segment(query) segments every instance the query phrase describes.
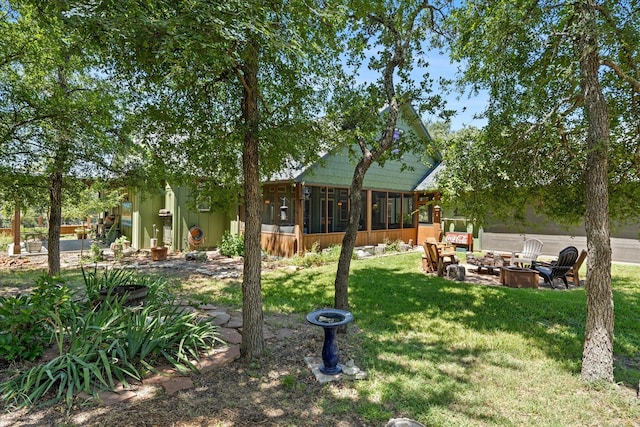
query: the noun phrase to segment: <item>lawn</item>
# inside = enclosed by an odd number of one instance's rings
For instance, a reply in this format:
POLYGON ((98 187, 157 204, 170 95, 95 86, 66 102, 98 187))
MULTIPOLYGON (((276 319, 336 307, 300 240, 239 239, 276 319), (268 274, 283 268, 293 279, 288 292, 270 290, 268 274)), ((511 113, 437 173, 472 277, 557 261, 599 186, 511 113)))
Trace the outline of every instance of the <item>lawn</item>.
MULTIPOLYGON (((353 420, 344 424, 382 426, 391 417, 408 417, 430 426, 508 426, 531 425, 558 426, 637 426, 640 419, 636 388, 640 379, 640 294, 640 266, 614 265, 612 272, 616 318, 615 333, 615 384, 585 384, 579 378, 585 319, 585 289, 565 290, 519 289, 458 283, 420 273, 420 253, 353 261, 349 286, 351 310, 356 320, 347 335, 338 337, 341 344, 368 375, 368 380, 320 386, 303 384, 308 373, 289 369, 285 362, 278 366, 278 355, 270 352, 264 369, 282 374, 279 384, 271 390, 260 388, 266 396, 254 398, 256 406, 270 394, 277 396, 282 405, 294 405, 297 398, 311 400, 308 421, 287 417, 265 425, 326 425, 309 415, 318 411, 329 419, 353 420)), ((278 270, 263 274, 264 313, 302 317, 311 310, 332 305, 335 268, 333 264, 299 270, 278 270)), ((173 282, 177 290, 205 302, 236 306, 241 300, 239 283, 191 277, 173 282)), ((228 425, 219 421, 214 412, 192 408, 193 418, 203 425, 228 425)), ((23 285, 30 275, 2 275, 0 286, 23 285)), ((70 280, 78 280, 78 274, 68 272, 70 280)), ((229 412, 237 404, 229 402, 229 412)), ((249 394, 257 389, 246 389, 249 394)))
MULTIPOLYGON (((558 291, 504 288, 452 282, 420 273, 417 268, 419 259, 413 254, 353 262, 350 280, 350 303, 357 325, 363 332, 359 361, 369 373, 371 380, 357 384, 358 398, 353 402, 355 409, 366 418, 380 423, 383 419, 400 415, 409 416, 427 425, 629 425, 640 420, 635 391, 639 379, 640 355, 640 293, 638 286, 640 267, 613 266, 613 282, 616 319, 614 351, 616 355, 615 385, 586 385, 579 378, 584 332, 586 298, 584 290, 558 291)), ((306 312, 318 305, 331 305, 333 265, 289 274, 272 275, 264 278, 265 309, 306 312)))

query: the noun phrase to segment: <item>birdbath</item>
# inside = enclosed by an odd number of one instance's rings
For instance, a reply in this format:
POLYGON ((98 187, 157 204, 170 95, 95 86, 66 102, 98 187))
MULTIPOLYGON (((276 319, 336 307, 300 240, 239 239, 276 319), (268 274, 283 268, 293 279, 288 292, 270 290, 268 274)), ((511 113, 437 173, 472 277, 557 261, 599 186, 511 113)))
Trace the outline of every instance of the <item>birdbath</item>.
POLYGON ((336 375, 342 372, 342 368, 338 365, 339 357, 338 347, 335 343, 335 334, 338 327, 345 325, 353 320, 353 316, 350 312, 343 310, 330 308, 326 308, 310 312, 306 318, 309 323, 322 327, 325 333, 322 353, 322 357, 324 366, 320 368, 321 373, 329 375, 336 375))

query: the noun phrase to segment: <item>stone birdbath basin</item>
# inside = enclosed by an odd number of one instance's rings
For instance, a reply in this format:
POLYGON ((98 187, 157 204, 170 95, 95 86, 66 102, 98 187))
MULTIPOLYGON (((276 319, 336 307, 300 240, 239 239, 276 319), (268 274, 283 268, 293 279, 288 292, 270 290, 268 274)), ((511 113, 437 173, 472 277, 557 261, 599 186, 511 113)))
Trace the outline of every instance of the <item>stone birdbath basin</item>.
POLYGON ((342 372, 342 367, 338 364, 339 360, 339 353, 337 345, 335 342, 335 336, 337 328, 347 324, 353 320, 353 316, 350 312, 343 310, 331 308, 326 308, 310 312, 306 318, 308 322, 314 325, 324 328, 324 340, 322 352, 323 367, 319 368, 323 374, 330 375, 336 375, 342 372))

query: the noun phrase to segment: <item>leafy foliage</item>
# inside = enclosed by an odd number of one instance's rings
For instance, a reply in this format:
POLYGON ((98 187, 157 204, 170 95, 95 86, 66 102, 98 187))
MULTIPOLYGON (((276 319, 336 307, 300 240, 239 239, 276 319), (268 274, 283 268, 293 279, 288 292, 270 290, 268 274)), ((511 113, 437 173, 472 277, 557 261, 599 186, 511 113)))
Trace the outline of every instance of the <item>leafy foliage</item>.
MULTIPOLYGON (((572 2, 537 2, 526 5, 503 1, 481 2, 472 1, 454 12, 450 24, 459 31, 452 44, 452 58, 464 64, 462 80, 476 90, 488 91, 489 105, 484 114, 489 123, 484 130, 463 129, 453 140, 446 155, 447 168, 446 179, 442 180, 447 195, 480 219, 498 215, 524 221, 523 209, 529 206, 561 223, 575 224, 583 220, 587 203, 585 180, 588 173, 587 156, 594 151, 587 146, 587 133, 590 120, 581 86, 582 73, 578 59, 582 56, 577 41, 586 31, 584 25, 580 25, 582 9, 572 2)), ((637 48, 630 49, 640 35, 638 27, 639 11, 628 3, 607 1, 597 8, 598 43, 595 53, 600 59, 600 81, 609 110, 610 144, 606 151, 610 205, 610 217, 615 220, 627 221, 638 216, 640 200, 637 192, 640 138, 635 125, 638 115, 637 97, 640 92, 640 76, 636 65, 640 57, 637 48)))
POLYGON ((0 357, 7 361, 25 360, 32 361, 41 356, 45 348, 50 344, 54 330, 54 324, 53 319, 56 317, 69 318, 73 316, 72 296, 68 288, 64 286, 62 279, 43 275, 37 279, 35 288, 32 294, 13 297, 0 297, 0 357))
MULTIPOLYGON (((116 380, 125 383, 132 379, 139 379, 162 358, 180 370, 196 370, 193 361, 198 359, 200 352, 210 347, 218 339, 216 329, 210 322, 199 321, 196 313, 187 312, 174 303, 173 298, 166 290, 166 282, 122 270, 106 270, 101 274, 95 269, 83 274, 88 299, 85 303, 62 298, 68 303, 65 310, 54 302, 55 292, 49 292, 43 297, 36 293, 32 298, 39 304, 50 303, 44 309, 49 327, 47 337, 55 336, 58 355, 50 361, 19 373, 0 385, 0 393, 5 401, 17 406, 27 406, 35 404, 53 392, 52 401, 64 400, 70 406, 76 393, 80 391, 91 393, 104 389, 114 389, 116 380), (143 307, 128 307, 124 305, 126 296, 106 299, 98 304, 94 304, 101 288, 110 290, 126 284, 142 284, 149 290, 143 307)), ((40 313, 24 313, 30 322, 40 319, 40 313)))
POLYGON ((464 62, 464 80, 489 92, 490 100, 486 115, 488 122, 480 141, 469 148, 490 160, 491 169, 483 168, 481 178, 502 194, 510 212, 520 213, 527 204, 557 220, 568 222, 583 218, 589 248, 586 331, 581 373, 583 379, 613 381, 613 351, 614 311, 611 283, 610 219, 639 219, 640 192, 631 193, 640 178, 640 139, 637 127, 638 107, 637 99, 640 94, 639 51, 635 47, 640 34, 638 23, 640 12, 635 3, 607 1, 544 2, 471 1, 458 10, 451 22, 460 33, 452 47, 453 58, 464 62))
POLYGON ((219 250, 222 255, 231 257, 236 256, 244 256, 244 235, 238 235, 232 234, 228 231, 225 231, 219 243, 219 250))

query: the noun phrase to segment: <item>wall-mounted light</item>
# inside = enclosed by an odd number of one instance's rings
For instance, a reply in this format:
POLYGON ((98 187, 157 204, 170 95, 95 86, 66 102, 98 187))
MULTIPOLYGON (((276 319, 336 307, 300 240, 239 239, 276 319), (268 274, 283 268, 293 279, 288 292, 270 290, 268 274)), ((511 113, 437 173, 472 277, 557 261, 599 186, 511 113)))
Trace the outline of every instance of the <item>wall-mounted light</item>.
POLYGON ((280 208, 280 219, 283 221, 287 220, 287 214, 288 206, 286 205, 287 201, 288 201, 286 197, 282 197, 281 199, 282 201, 282 205, 280 208))
POLYGON ((265 199, 264 203, 268 205, 269 203, 270 205, 270 200, 269 199, 265 199))

